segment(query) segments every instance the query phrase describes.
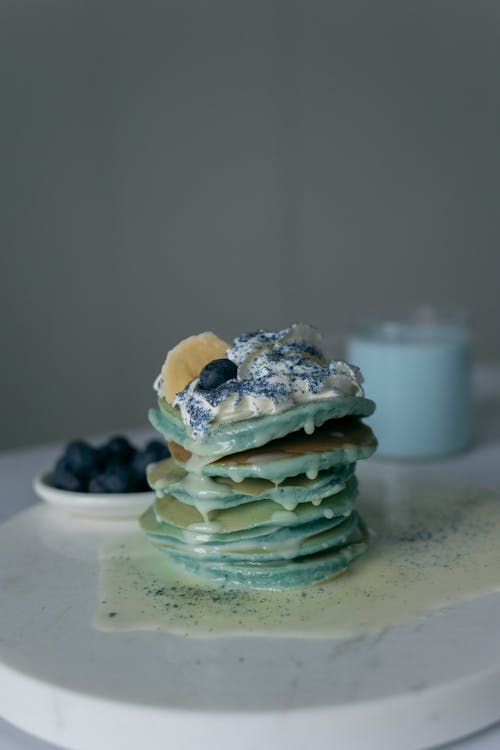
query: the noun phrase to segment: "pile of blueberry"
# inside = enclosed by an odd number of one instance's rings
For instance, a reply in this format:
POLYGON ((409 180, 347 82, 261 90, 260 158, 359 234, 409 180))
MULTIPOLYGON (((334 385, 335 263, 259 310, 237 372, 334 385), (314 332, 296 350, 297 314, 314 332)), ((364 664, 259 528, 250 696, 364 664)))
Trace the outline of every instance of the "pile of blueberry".
POLYGON ((99 447, 95 447, 83 440, 76 440, 69 443, 55 465, 52 476, 52 485, 60 489, 78 492, 101 493, 118 493, 143 492, 149 489, 146 479, 145 469, 148 464, 157 462, 169 456, 169 452, 165 443, 154 439, 148 442, 142 450, 136 448, 125 436, 115 436, 99 447))

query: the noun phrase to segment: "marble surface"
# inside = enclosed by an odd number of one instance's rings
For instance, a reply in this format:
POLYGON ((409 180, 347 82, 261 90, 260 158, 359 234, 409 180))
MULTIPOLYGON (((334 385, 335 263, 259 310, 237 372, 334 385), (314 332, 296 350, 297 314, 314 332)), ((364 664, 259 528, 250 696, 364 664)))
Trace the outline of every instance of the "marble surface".
MULTIPOLYGON (((498 462, 498 449, 500 438, 500 369, 483 368, 476 373, 476 427, 474 444, 469 452, 442 461, 425 463, 426 472, 440 476, 451 471, 457 477, 469 482, 474 481, 500 488, 500 468, 498 462)), ((49 466, 61 446, 50 445, 36 447, 0 454, 0 521, 4 521, 19 511, 34 504, 35 500, 31 487, 32 477, 49 466)), ((0 749, 5 750, 46 750, 56 747, 35 738, 0 720, 0 749)), ((500 724, 466 739, 456 741, 448 745, 456 750, 492 750, 500 745, 500 724)), ((132 436, 141 439, 147 432, 136 432, 132 436)))

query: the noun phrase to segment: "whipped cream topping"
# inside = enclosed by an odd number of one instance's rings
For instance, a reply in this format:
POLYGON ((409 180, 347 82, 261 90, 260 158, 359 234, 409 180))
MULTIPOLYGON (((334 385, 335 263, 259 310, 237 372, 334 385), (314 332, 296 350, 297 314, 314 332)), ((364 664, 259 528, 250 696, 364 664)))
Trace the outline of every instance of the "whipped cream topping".
POLYGON ((226 356, 238 365, 251 361, 254 356, 262 351, 272 349, 277 346, 287 344, 295 347, 297 351, 301 351, 306 355, 315 356, 320 360, 325 361, 325 356, 322 351, 322 337, 319 331, 312 326, 298 323, 284 329, 276 331, 264 330, 243 334, 234 339, 233 346, 228 349, 226 356))
MULTIPOLYGON (((212 390, 201 389, 197 377, 175 396, 174 407, 179 407, 184 424, 190 428, 193 437, 200 437, 209 425, 228 423, 282 412, 296 405, 318 400, 344 396, 363 396, 362 375, 358 368, 343 361, 329 360, 323 349, 321 333, 311 326, 303 324, 294 324, 289 327, 278 331, 263 330, 238 336, 226 353, 226 357, 238 365, 237 378, 229 380, 212 390)), ((162 378, 157 378, 154 386, 161 397, 163 390, 162 378)))

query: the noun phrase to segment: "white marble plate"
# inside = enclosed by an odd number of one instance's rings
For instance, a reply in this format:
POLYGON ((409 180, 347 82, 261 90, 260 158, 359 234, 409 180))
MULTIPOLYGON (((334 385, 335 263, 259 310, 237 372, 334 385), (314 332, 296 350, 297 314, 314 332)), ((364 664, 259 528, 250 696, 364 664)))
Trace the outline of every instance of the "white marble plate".
MULTIPOLYGON (((253 750, 259 748, 331 750, 336 747, 357 750, 421 750, 472 732, 500 719, 500 595, 491 594, 426 613, 376 632, 331 638, 260 636, 181 636, 159 629, 104 630, 94 627, 96 611, 101 601, 99 580, 104 550, 137 528, 135 521, 95 521, 55 512, 41 504, 16 516, 0 528, 0 696, 0 711, 8 721, 47 740, 75 750, 134 750, 138 747, 159 750, 171 745, 182 750, 253 750)), ((374 464, 375 474, 395 471, 394 467, 374 464)))

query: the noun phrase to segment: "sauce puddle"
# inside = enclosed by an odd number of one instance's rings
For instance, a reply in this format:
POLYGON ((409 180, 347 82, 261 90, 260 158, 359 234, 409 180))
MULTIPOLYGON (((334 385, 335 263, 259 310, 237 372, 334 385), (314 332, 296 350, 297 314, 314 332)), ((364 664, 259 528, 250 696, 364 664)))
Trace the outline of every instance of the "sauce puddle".
POLYGON ((181 572, 138 531, 110 542, 101 550, 99 596, 95 625, 99 630, 160 630, 184 636, 233 635, 264 635, 318 637, 351 637, 407 621, 428 611, 500 590, 500 495, 494 491, 477 487, 459 487, 405 480, 363 479, 358 507, 373 535, 367 554, 351 565, 346 573, 327 583, 305 589, 282 591, 262 591, 232 588, 202 581, 181 572))

